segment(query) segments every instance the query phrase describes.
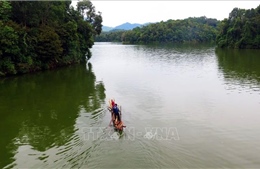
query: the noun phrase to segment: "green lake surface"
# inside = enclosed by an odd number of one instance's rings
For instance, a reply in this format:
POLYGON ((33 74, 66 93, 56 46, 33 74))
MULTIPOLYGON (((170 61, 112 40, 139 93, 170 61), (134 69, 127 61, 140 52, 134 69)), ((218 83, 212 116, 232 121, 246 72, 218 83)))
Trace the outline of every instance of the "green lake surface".
POLYGON ((207 45, 123 45, 119 43, 95 43, 92 49, 92 57, 87 64, 75 65, 54 70, 0 79, 0 168, 260 168, 260 50, 237 50, 217 49, 213 46, 207 45), (126 127, 121 134, 108 125, 110 120, 110 114, 107 108, 109 98, 113 98, 122 108, 122 118, 126 127))

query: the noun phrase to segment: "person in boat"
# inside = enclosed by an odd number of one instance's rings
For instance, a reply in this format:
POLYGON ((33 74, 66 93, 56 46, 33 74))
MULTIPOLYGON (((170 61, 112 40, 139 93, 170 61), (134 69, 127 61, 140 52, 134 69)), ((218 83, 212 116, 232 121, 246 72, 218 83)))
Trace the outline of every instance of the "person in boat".
POLYGON ((115 117, 114 121, 112 122, 114 122, 114 126, 117 130, 121 130, 122 131, 124 127, 127 127, 125 126, 124 126, 122 121, 121 120, 121 111, 118 107, 116 103, 115 106, 113 108, 113 113, 115 117))
POLYGON ((114 113, 113 112, 113 108, 115 105, 115 100, 114 99, 110 99, 110 105, 109 109, 111 113, 111 120, 109 125, 111 125, 111 124, 115 119, 114 113))
POLYGON ((120 114, 119 115, 120 111, 117 105, 118 104, 114 104, 114 106, 112 110, 114 115, 114 121, 120 122, 121 121, 120 114))
POLYGON ((109 109, 111 113, 111 120, 109 124, 110 126, 112 122, 113 124, 116 120, 116 116, 117 118, 117 119, 121 120, 119 116, 119 119, 118 116, 115 115, 119 113, 116 113, 120 111, 116 109, 118 109, 116 104, 114 99, 110 99, 110 105, 109 109), (114 106, 116 105, 116 107, 114 106))
POLYGON ((115 100, 113 99, 111 99, 111 104, 112 108, 111 106, 112 109, 115 105, 115 100))

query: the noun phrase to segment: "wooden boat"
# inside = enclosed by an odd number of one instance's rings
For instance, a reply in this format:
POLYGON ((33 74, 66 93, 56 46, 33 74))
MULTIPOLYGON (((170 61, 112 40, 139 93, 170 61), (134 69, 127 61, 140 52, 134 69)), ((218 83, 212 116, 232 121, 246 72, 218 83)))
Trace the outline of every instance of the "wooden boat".
POLYGON ((111 118, 113 125, 116 130, 122 131, 124 127, 127 127, 125 126, 124 125, 124 124, 122 120, 122 111, 121 106, 118 106, 120 111, 120 113, 119 113, 121 121, 117 121, 119 120, 114 118, 116 117, 113 116, 113 109, 112 111, 113 105, 113 101, 115 104, 114 100, 110 99, 109 101, 109 105, 108 110, 109 110, 111 114, 111 118))

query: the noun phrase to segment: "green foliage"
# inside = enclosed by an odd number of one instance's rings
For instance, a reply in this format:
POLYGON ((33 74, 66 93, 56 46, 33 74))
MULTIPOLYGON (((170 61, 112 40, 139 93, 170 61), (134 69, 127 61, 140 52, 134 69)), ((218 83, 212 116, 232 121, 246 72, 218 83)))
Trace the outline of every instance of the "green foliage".
POLYGON ((95 6, 93 6, 92 2, 88 0, 82 0, 77 3, 77 9, 85 19, 86 21, 92 25, 94 29, 96 34, 100 34, 102 30, 102 19, 101 12, 96 13, 95 6))
POLYGON ((6 57, 7 56, 11 57, 15 57, 15 55, 19 53, 19 49, 17 45, 18 45, 18 37, 17 32, 15 32, 13 28, 9 26, 4 24, 0 21, 0 42, 1 46, 0 53, 0 58, 6 57))
POLYGON ((47 68, 50 66, 56 65, 56 63, 58 63, 61 58, 60 57, 63 51, 62 44, 59 38, 59 36, 52 27, 47 26, 43 26, 39 28, 39 32, 37 38, 38 42, 36 48, 37 55, 40 61, 48 65, 47 68))
POLYGON ((7 21, 9 19, 11 12, 11 7, 10 2, 3 0, 1 1, 0 2, 0 20, 5 21, 7 21))
POLYGON ((98 35, 95 40, 98 41, 120 41, 124 43, 151 43, 155 42, 164 43, 195 43, 210 42, 214 42, 217 32, 217 26, 219 22, 215 19, 212 19, 204 17, 197 18, 190 18, 182 20, 169 20, 165 22, 162 21, 158 23, 152 24, 142 27, 137 27, 132 30, 128 31, 106 32, 101 33, 99 37, 98 35))
POLYGON ((17 72, 15 68, 14 64, 11 60, 10 58, 6 57, 2 59, 1 58, 0 68, 1 72, 0 70, 0 76, 3 76, 7 74, 7 73, 10 74, 16 74, 17 72))
POLYGON ((17 73, 15 69, 14 62, 18 60, 17 58, 19 55, 20 49, 19 51, 18 42, 18 36, 16 31, 11 27, 5 24, 1 21, 0 22, 0 47, 1 45, 0 52, 0 73, 1 71, 0 76, 2 75, 9 74, 15 74, 17 73))
MULTIPOLYGON (((91 19, 84 20, 84 14, 70 6, 71 1, 0 1, 0 76, 4 76, 14 74, 24 73, 46 69, 54 68, 65 65, 82 62, 91 57, 91 53, 89 49, 94 45, 93 37, 101 32, 102 22, 101 12, 95 13, 95 8, 89 0, 83 2, 89 4, 87 13, 91 19)), ((81 4, 82 2, 77 2, 81 4)))
POLYGON ((98 42, 122 42, 122 35, 127 31, 121 30, 117 31, 103 32, 101 34, 95 37, 95 41, 98 42))
POLYGON ((260 47, 260 11, 260 5, 255 9, 249 9, 249 10, 234 8, 229 15, 229 18, 222 21, 219 27, 220 30, 217 36, 216 41, 218 47, 223 48, 254 48, 259 49, 260 47))

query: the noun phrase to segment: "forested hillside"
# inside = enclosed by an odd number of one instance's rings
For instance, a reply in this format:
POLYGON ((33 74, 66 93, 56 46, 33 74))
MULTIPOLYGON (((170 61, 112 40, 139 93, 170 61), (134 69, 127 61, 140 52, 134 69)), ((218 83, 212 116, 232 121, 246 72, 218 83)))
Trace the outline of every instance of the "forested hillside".
POLYGON ((242 9, 234 8, 227 19, 223 20, 220 25, 221 28, 216 40, 218 47, 225 48, 255 48, 259 49, 260 47, 260 4, 257 8, 248 10, 242 9))
POLYGON ((98 42, 122 42, 122 37, 123 33, 127 32, 124 30, 117 30, 119 31, 115 31, 103 32, 99 35, 95 37, 95 41, 98 42))
POLYGON ((187 42, 191 43, 210 42, 214 42, 216 37, 217 31, 217 26, 219 22, 215 19, 212 19, 204 17, 200 17, 198 18, 189 18, 182 20, 169 20, 165 22, 154 23, 141 27, 134 28, 133 30, 123 32, 103 33, 99 36, 97 36, 96 41, 121 41, 125 43, 149 43, 153 42, 178 43, 183 43, 187 42))
POLYGON ((260 4, 257 8, 248 10, 235 8, 231 11, 227 19, 225 19, 222 21, 218 21, 215 19, 211 19, 204 17, 194 18, 190 18, 182 20, 169 20, 165 22, 161 22, 153 24, 148 25, 140 28, 136 28, 130 31, 113 32, 105 33, 101 33, 101 35, 96 37, 95 41, 119 41, 125 43, 151 43, 155 42, 164 43, 182 43, 189 42, 187 43, 215 42, 219 48, 247 48, 260 49, 260 4))
POLYGON ((160 42, 164 42, 169 43, 167 42, 175 43, 192 42, 196 43, 205 42, 212 42, 216 39, 218 21, 216 19, 212 19, 204 17, 200 17, 198 18, 189 18, 182 20, 169 20, 165 22, 161 22, 153 24, 150 24, 141 28, 136 28, 131 31, 128 31, 123 34, 122 37, 123 42, 128 43, 141 43, 160 42))
POLYGON ((90 49, 94 43, 94 36, 101 33, 102 25, 102 17, 100 12, 96 13, 95 8, 90 1, 85 0, 77 3, 77 10, 70 6, 71 1, 0 1, 0 76, 30 72, 46 69, 49 69, 61 66, 80 62, 85 60, 91 56, 90 49))

